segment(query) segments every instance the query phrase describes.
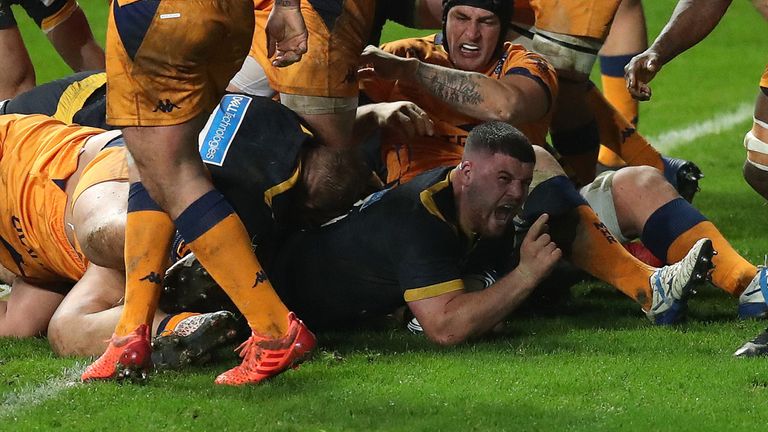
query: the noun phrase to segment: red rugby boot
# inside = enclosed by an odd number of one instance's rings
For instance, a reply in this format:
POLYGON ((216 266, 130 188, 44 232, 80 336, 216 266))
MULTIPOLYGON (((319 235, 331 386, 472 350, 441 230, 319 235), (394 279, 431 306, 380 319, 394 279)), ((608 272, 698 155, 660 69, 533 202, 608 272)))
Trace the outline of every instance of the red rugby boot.
POLYGON ((96 361, 86 368, 81 377, 84 382, 96 380, 119 380, 129 379, 133 381, 144 381, 148 375, 148 371, 152 365, 149 328, 146 324, 142 324, 130 334, 122 337, 113 336, 106 351, 96 361))
POLYGON ((243 360, 241 364, 219 375, 215 380, 215 384, 232 385, 257 384, 290 368, 297 367, 308 355, 316 345, 316 339, 313 333, 292 312, 288 314, 289 328, 285 336, 279 339, 271 339, 253 333, 238 349, 243 360))

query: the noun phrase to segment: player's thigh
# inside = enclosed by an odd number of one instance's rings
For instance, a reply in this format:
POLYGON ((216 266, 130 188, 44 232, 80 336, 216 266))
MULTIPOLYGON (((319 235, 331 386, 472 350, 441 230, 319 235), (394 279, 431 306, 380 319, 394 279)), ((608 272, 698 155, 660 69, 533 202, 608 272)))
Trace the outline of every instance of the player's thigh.
POLYGON ((34 69, 27 50, 24 44, 20 33, 18 27, 14 26, 7 28, 0 28, 0 56, 2 56, 2 73, 0 73, 0 100, 8 99, 30 88, 34 87, 35 81, 34 69))
POLYGON ((110 309, 123 303, 125 292, 125 280, 122 270, 111 269, 90 264, 82 279, 76 283, 64 298, 54 316, 52 321, 65 318, 70 319, 82 317, 110 309))

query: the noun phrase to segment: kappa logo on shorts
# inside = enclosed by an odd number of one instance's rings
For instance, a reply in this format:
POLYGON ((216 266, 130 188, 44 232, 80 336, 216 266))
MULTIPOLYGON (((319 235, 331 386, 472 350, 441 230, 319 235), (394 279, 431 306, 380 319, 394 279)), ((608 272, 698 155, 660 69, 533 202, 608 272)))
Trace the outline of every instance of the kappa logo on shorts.
POLYGON ((199 149, 203 162, 214 165, 222 166, 226 157, 228 151, 234 140, 236 134, 244 119, 244 116, 253 98, 243 95, 228 94, 223 97, 217 108, 209 118, 208 122, 201 132, 200 149, 199 149))
POLYGON ((156 108, 152 111, 155 112, 160 111, 164 113, 168 113, 172 112, 173 109, 181 109, 181 107, 177 105, 168 99, 165 99, 165 101, 160 100, 159 99, 156 108))

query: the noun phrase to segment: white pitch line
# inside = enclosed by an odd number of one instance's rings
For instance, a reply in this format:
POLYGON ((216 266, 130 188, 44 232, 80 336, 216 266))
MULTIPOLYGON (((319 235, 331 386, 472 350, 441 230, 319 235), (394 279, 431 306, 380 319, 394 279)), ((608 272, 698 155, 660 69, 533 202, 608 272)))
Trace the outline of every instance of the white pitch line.
POLYGON ((733 110, 728 112, 722 112, 707 120, 691 124, 685 127, 665 132, 655 137, 649 137, 648 140, 659 152, 666 153, 678 146, 688 143, 705 136, 712 135, 725 131, 744 121, 752 118, 754 108, 754 104, 743 103, 733 110))
POLYGON ((23 388, 17 392, 5 395, 5 399, 0 406, 0 419, 12 416, 17 415, 22 411, 33 407, 43 403, 55 397, 63 391, 76 385, 80 382, 80 376, 85 367, 84 364, 77 363, 72 368, 66 368, 62 371, 62 375, 58 377, 39 385, 23 388))

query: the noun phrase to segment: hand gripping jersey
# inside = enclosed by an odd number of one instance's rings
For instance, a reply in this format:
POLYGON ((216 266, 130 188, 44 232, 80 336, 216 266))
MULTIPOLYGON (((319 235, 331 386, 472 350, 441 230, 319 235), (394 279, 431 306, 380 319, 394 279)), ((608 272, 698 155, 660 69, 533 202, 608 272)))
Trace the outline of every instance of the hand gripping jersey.
POLYGON ((352 97, 357 95, 357 77, 358 59, 365 45, 371 37, 376 11, 376 0, 301 0, 301 10, 308 32, 307 52, 298 63, 282 68, 275 68, 267 57, 265 26, 274 1, 270 0, 255 0, 256 29, 254 33, 249 55, 259 62, 264 70, 273 89, 282 93, 306 96, 333 97, 352 97))

